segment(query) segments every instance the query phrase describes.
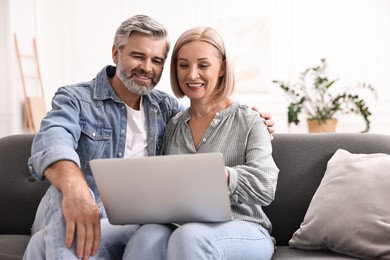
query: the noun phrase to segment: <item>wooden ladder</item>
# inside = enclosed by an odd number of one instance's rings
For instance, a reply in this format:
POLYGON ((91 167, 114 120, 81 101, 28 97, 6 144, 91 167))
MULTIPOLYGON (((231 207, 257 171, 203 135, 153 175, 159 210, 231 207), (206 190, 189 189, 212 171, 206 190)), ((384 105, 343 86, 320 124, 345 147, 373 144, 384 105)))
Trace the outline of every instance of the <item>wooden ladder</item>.
POLYGON ((42 118, 46 115, 47 111, 45 105, 45 99, 40 67, 38 57, 37 50, 37 46, 35 36, 32 41, 33 45, 33 49, 32 54, 23 53, 20 50, 16 33, 14 35, 14 41, 17 59, 20 72, 21 81, 23 89, 24 100, 25 118, 28 129, 30 133, 36 133, 39 129, 42 118), (28 71, 28 74, 25 72, 28 71))

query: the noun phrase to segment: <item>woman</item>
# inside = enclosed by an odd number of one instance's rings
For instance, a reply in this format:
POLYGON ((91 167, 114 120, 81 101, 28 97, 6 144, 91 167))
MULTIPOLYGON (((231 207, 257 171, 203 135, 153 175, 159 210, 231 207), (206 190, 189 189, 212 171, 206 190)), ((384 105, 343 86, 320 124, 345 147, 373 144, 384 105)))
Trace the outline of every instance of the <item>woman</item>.
POLYGON ((180 154, 214 152, 223 152, 225 163, 225 174, 229 191, 233 220, 221 223, 187 223, 176 228, 162 225, 143 225, 132 238, 133 246, 142 244, 145 249, 132 250, 126 249, 125 255, 137 251, 137 259, 146 259, 153 256, 153 259, 254 259, 271 259, 274 251, 274 243, 270 234, 271 224, 261 207, 270 204, 274 198, 278 173, 279 171, 272 157, 272 148, 268 130, 261 117, 250 108, 236 103, 229 98, 234 89, 234 72, 221 36, 211 27, 197 27, 187 31, 178 38, 173 50, 170 71, 172 90, 178 98, 186 96, 190 99, 190 107, 170 120, 165 130, 162 154, 180 154))

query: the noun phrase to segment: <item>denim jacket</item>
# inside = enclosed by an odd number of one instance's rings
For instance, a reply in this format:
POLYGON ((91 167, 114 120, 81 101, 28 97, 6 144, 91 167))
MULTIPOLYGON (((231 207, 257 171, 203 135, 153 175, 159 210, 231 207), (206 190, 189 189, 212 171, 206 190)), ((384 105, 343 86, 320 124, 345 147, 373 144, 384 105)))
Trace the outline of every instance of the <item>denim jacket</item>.
MULTIPOLYGON (((41 122, 41 127, 34 139, 32 147, 32 155, 28 161, 30 172, 36 180, 44 180, 44 170, 51 164, 59 160, 69 160, 74 162, 80 167, 86 178, 88 185, 98 199, 98 192, 90 169, 89 160, 99 158, 123 158, 125 148, 127 125, 127 111, 125 105, 114 92, 109 82, 109 77, 114 76, 116 68, 112 66, 105 66, 92 81, 62 87, 58 89, 52 101, 52 109, 41 122)), ((171 118, 184 108, 176 99, 161 91, 153 90, 150 94, 143 96, 143 105, 145 110, 147 129, 148 156, 160 154, 164 130, 167 123, 171 118)))

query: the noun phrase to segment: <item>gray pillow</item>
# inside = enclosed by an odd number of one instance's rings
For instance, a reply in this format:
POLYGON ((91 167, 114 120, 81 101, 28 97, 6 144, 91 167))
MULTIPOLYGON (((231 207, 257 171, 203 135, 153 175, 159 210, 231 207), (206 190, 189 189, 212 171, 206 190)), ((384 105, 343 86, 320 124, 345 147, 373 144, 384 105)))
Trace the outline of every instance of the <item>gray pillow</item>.
POLYGON ((294 233, 289 243, 291 247, 303 249, 329 249, 336 252, 356 257, 372 259, 390 259, 390 155, 384 154, 352 154, 347 151, 340 149, 329 160, 325 174, 316 192, 313 197, 300 228, 294 233))

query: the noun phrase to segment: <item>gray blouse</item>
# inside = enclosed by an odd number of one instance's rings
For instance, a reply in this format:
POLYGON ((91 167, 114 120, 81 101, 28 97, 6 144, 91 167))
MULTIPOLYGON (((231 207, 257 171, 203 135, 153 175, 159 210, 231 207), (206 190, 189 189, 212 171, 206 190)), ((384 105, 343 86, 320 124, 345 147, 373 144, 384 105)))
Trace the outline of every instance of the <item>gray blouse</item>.
POLYGON ((191 118, 188 111, 189 109, 179 113, 169 121, 165 129, 163 143, 162 154, 182 154, 216 152, 221 152, 224 156, 225 165, 228 169, 230 173, 229 192, 233 218, 258 223, 271 232, 271 225, 270 221, 263 211, 262 207, 270 204, 274 198, 279 170, 276 165, 272 157, 272 147, 269 133, 263 120, 258 114, 246 106, 234 102, 231 106, 217 113, 205 133, 198 147, 195 147, 192 138, 191 131, 187 123, 191 118))

